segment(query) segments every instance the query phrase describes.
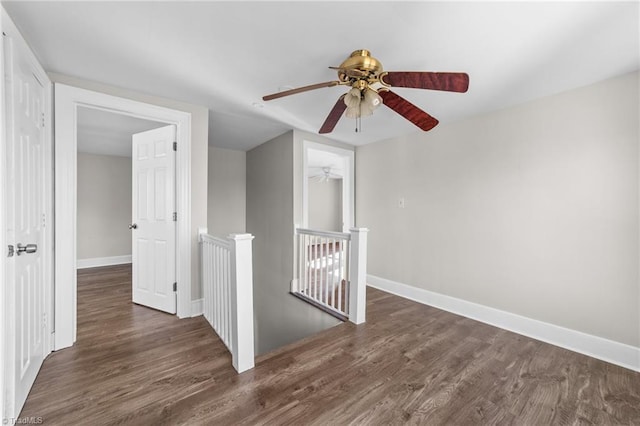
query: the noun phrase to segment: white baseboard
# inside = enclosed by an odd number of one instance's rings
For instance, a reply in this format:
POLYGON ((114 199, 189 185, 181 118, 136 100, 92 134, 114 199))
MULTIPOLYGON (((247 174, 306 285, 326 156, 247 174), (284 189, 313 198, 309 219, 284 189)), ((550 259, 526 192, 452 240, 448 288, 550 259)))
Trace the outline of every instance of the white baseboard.
POLYGON ((583 354, 633 370, 640 371, 640 348, 533 319, 449 296, 433 292, 371 275, 367 275, 367 281, 369 286, 415 301, 463 316, 551 344, 583 354))
POLYGON ((204 302, 202 298, 200 299, 192 300, 191 305, 191 317, 195 317, 198 316, 203 315, 203 311, 204 307, 203 304, 204 302))
POLYGON ((123 255, 121 256, 104 257, 96 258, 78 259, 76 263, 76 268, 79 269, 107 266, 123 264, 132 263, 132 255, 123 255))

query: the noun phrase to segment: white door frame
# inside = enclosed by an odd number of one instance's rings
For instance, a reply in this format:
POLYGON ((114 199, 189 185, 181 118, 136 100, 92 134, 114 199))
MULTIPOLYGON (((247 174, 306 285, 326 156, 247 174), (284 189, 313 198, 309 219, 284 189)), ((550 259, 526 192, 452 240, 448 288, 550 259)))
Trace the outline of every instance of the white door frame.
MULTIPOLYGON (((0 251, 1 255, 0 268, 0 399, 0 418, 5 419, 18 417, 13 406, 15 387, 13 381, 15 364, 13 360, 14 353, 9 352, 15 338, 15 307, 12 302, 13 289, 8 288, 7 271, 7 245, 12 242, 6 240, 7 219, 6 214, 7 200, 5 175, 6 149, 8 143, 6 110, 7 92, 5 85, 5 42, 10 43, 14 49, 20 49, 29 61, 36 76, 45 88, 45 102, 44 109, 45 117, 44 152, 45 181, 44 192, 45 223, 43 238, 43 268, 45 311, 47 318, 52 318, 53 258, 53 169, 52 130, 52 85, 46 73, 4 9, 0 6, 0 19, 3 36, 0 45, 0 114, 0 193, 0 251)), ((52 328, 52 321, 47 321, 44 346, 45 356, 53 349, 52 328)))
POLYGON ((177 317, 182 318, 191 317, 191 114, 189 113, 56 83, 55 90, 55 225, 56 232, 55 245, 55 330, 54 341, 56 350, 72 346, 76 339, 77 319, 76 238, 77 214, 77 107, 85 107, 123 114, 134 117, 176 125, 178 146, 176 158, 176 193, 177 221, 176 250, 177 306, 177 317))
POLYGON ((343 179, 342 198, 342 210, 343 226, 342 232, 347 232, 355 226, 355 167, 354 163, 355 155, 354 151, 315 142, 303 140, 303 178, 302 189, 303 211, 303 228, 308 228, 309 224, 309 214, 308 201, 309 195, 308 182, 309 178, 308 167, 308 155, 310 149, 320 151, 330 152, 346 159, 343 179))

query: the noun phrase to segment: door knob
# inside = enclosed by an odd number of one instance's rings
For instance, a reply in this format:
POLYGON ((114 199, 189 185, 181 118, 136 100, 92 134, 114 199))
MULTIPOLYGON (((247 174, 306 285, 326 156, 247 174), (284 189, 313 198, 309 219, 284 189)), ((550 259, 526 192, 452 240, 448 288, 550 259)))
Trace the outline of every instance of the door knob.
POLYGON ((37 244, 28 244, 24 247, 21 243, 17 243, 17 255, 19 256, 24 253, 28 254, 37 252, 37 244))
POLYGON ((137 229, 137 224, 133 223, 133 224, 128 225, 128 227, 130 230, 133 229, 137 229))

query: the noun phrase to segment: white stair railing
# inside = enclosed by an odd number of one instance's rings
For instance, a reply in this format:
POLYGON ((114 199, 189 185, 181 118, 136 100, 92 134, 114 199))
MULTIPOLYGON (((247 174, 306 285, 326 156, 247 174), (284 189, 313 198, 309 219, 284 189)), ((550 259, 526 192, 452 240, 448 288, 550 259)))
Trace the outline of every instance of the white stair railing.
POLYGON ((367 228, 352 228, 349 233, 332 232, 299 228, 296 230, 298 251, 298 277, 292 281, 292 293, 296 296, 343 320, 348 320, 357 324, 365 322, 366 304, 366 270, 367 228))
POLYGON ((204 303, 203 312, 206 319, 232 354, 233 367, 240 373, 254 367, 253 290, 252 263, 252 241, 254 237, 250 234, 233 234, 225 239, 215 237, 201 232, 199 236, 201 259, 201 275, 204 303))

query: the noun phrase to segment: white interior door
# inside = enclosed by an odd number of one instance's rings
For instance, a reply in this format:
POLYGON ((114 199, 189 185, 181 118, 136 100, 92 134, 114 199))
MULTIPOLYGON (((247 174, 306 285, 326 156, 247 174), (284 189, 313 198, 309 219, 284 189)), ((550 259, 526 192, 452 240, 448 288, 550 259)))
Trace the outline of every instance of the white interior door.
POLYGON ((175 153, 173 149, 176 131, 175 125, 171 125, 133 135, 133 150, 132 154, 133 184, 132 241, 132 253, 133 275, 132 284, 133 302, 170 313, 176 313, 176 294, 174 289, 175 277, 176 215, 175 204, 175 153))
POLYGON ((9 245, 7 263, 8 299, 12 305, 9 309, 12 325, 8 336, 12 377, 8 377, 13 387, 12 413, 19 413, 34 382, 45 356, 49 351, 46 344, 45 288, 44 271, 44 234, 43 225, 45 209, 45 128, 45 82, 37 77, 28 54, 10 40, 5 38, 5 72, 7 95, 7 147, 6 170, 6 194, 7 198, 6 215, 7 222, 6 239, 9 245))

